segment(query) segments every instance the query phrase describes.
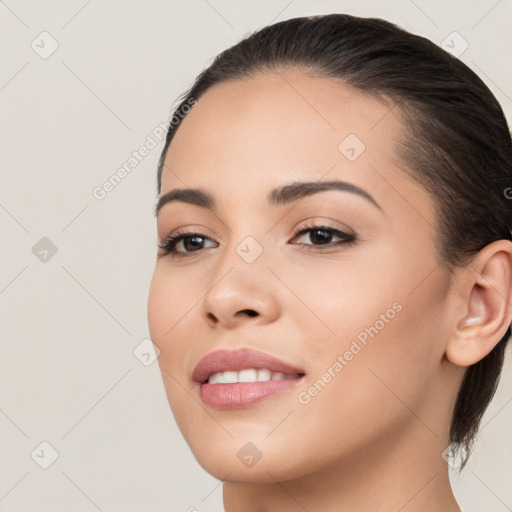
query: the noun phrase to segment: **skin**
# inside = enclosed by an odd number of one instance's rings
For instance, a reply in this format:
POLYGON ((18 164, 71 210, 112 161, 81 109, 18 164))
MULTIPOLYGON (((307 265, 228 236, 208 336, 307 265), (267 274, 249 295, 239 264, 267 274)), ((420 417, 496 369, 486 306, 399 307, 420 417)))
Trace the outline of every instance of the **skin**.
POLYGON ((432 200, 425 190, 405 176, 393 142, 405 130, 397 108, 329 79, 286 68, 209 88, 183 121, 167 153, 162 180, 162 194, 176 188, 201 188, 215 196, 215 210, 181 202, 171 202, 161 208, 157 220, 158 242, 183 227, 209 235, 199 252, 177 246, 189 254, 176 260, 159 250, 149 294, 148 315, 151 338, 161 351, 158 359, 169 404, 182 434, 203 469, 222 481, 225 511, 304 511, 459 511, 449 483, 447 465, 440 454, 447 448, 451 413, 465 368, 483 358, 500 340, 512 320, 511 295, 511 243, 503 239, 484 248, 467 268, 448 273, 434 250, 436 227, 432 200), (296 388, 241 410, 220 410, 203 405, 191 373, 201 358, 214 349, 254 348, 305 369, 306 376, 296 388), (381 207, 347 191, 324 191, 284 205, 269 206, 265 200, 270 189, 296 181, 330 181, 338 178, 365 189, 381 207), (367 343, 306 405, 298 400, 351 346, 357 335, 377 322, 396 302, 402 307, 367 343), (354 245, 334 245, 339 239, 335 234, 330 247, 321 252, 311 233, 295 236, 307 220, 309 225, 326 225, 357 236, 354 245), (355 134, 367 147, 355 161, 349 161, 337 147, 350 134, 355 134), (254 238, 264 251, 253 263, 247 263, 235 250, 248 235, 254 238), (236 453, 250 441, 263 455, 251 468, 243 464, 236 453))

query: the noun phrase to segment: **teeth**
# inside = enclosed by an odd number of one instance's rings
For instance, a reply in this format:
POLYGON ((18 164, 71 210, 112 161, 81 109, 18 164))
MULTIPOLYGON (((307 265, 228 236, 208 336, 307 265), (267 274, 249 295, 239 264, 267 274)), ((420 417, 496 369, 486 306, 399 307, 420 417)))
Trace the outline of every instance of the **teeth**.
POLYGON ((271 374, 270 370, 266 369, 259 369, 257 372, 257 381, 267 381, 271 379, 271 374))
POLYGON ((272 372, 267 369, 256 369, 253 368, 249 369, 245 369, 238 372, 232 371, 219 372, 211 374, 207 383, 214 384, 246 382, 257 382, 273 380, 287 380, 299 378, 299 374, 287 375, 280 372, 272 372))
POLYGON ((247 369, 239 372, 238 373, 238 378, 239 382, 253 382, 257 381, 258 374, 257 370, 253 369, 247 369))
POLYGON ((227 372, 223 372, 222 376, 224 384, 225 383, 233 383, 238 382, 238 372, 234 371, 225 371, 227 372))

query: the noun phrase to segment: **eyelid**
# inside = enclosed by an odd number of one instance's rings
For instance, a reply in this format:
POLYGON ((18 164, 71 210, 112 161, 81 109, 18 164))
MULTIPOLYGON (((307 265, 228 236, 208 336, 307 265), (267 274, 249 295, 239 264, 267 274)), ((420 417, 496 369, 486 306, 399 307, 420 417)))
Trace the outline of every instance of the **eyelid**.
MULTIPOLYGON (((322 230, 331 232, 341 240, 322 244, 312 244, 293 242, 291 244, 300 246, 309 250, 319 252, 330 250, 335 250, 342 246, 348 246, 353 244, 358 241, 357 235, 350 229, 342 228, 338 228, 324 221, 308 219, 294 229, 292 240, 304 235, 308 232, 316 230, 322 230)), ((200 248, 196 251, 176 251, 175 249, 178 244, 185 239, 194 237, 195 236, 211 242, 216 243, 218 248, 220 244, 207 234, 188 226, 173 231, 157 246, 164 251, 160 256, 170 256, 173 258, 189 258, 200 254, 210 247, 200 248)))
POLYGON ((296 235, 299 231, 303 229, 316 229, 324 227, 336 231, 340 231, 347 235, 355 237, 357 236, 353 229, 346 225, 333 218, 327 217, 313 217, 311 218, 300 222, 293 230, 296 235))
POLYGON ((205 236, 210 239, 213 237, 218 238, 217 233, 211 228, 209 228, 200 224, 186 224, 188 225, 183 225, 171 230, 165 230, 163 236, 159 238, 163 244, 169 237, 184 234, 197 234, 201 233, 205 236), (206 232, 212 233, 207 235, 206 232))
POLYGON ((316 231, 329 231, 336 237, 340 238, 340 240, 319 245, 295 242, 292 242, 292 245, 299 245, 308 250, 315 252, 321 252, 330 250, 335 251, 340 247, 354 244, 359 241, 357 235, 353 234, 351 230, 343 230, 330 225, 331 224, 317 222, 310 225, 305 222, 306 226, 296 231, 292 240, 306 235, 306 233, 316 231))
MULTIPOLYGON (((303 221, 302 221, 292 229, 293 237, 296 237, 300 231, 311 229, 317 229, 322 227, 340 231, 347 235, 356 236, 352 229, 345 225, 344 224, 340 227, 326 223, 325 220, 331 221, 337 224, 341 224, 337 220, 327 217, 320 218, 318 217, 314 217, 303 221)), ((161 237, 161 243, 165 243, 169 238, 184 235, 200 235, 211 240, 212 240, 212 236, 205 233, 204 230, 208 230, 212 232, 214 238, 218 238, 218 236, 213 229, 198 225, 186 225, 175 229, 161 237)))
POLYGON ((188 226, 171 231, 171 233, 163 237, 162 241, 157 244, 158 248, 163 250, 162 256, 170 255, 174 257, 179 257, 183 255, 192 255, 196 252, 200 252, 201 251, 183 252, 175 252, 168 250, 168 246, 172 244, 175 246, 184 239, 191 237, 195 235, 199 237, 213 242, 219 244, 213 240, 211 236, 198 229, 188 226))

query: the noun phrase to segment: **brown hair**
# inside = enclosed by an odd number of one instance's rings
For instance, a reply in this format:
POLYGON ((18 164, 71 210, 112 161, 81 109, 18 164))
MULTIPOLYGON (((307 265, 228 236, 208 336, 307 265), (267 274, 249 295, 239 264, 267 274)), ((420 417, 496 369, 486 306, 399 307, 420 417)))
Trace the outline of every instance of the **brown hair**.
MULTIPOLYGON (((437 227, 436 246, 441 264, 451 272, 454 267, 468 265, 477 252, 497 239, 512 239, 509 223, 512 215, 512 202, 505 195, 506 185, 512 185, 512 141, 502 109, 491 91, 469 67, 424 37, 412 34, 387 21, 375 18, 363 18, 342 14, 331 14, 290 19, 260 29, 218 55, 207 69, 201 72, 190 89, 182 96, 173 116, 174 122, 170 125, 158 166, 157 187, 161 193, 161 177, 168 148, 183 118, 183 107, 196 100, 213 85, 285 66, 293 66, 335 79, 374 96, 399 109, 405 120, 406 136, 397 142, 397 151, 404 164, 404 171, 431 195, 435 207, 437 227)), ((506 344, 511 333, 510 325, 503 338, 487 356, 467 369, 454 407, 449 440, 461 456, 463 468, 470 454, 481 419, 497 388, 503 363, 506 344)))

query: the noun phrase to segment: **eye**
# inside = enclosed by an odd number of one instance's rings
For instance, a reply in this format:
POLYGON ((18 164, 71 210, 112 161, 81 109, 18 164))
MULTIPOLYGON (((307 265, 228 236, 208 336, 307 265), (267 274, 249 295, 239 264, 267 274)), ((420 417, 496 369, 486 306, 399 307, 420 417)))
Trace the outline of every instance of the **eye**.
MULTIPOLYGON (((304 242, 291 242, 292 244, 301 245, 310 250, 324 250, 335 246, 348 245, 355 243, 356 237, 333 227, 325 225, 309 225, 305 224, 300 230, 296 232, 292 240, 299 238, 309 239, 310 243, 304 242), (333 242, 333 238, 338 238, 339 240, 333 242)), ((210 239, 205 233, 184 230, 167 237, 158 247, 163 250, 162 256, 170 255, 173 258, 190 257, 208 247, 217 247, 219 244, 210 239)))
POLYGON ((294 239, 299 237, 310 241, 312 243, 302 242, 291 242, 297 244, 304 245, 309 249, 314 249, 321 250, 335 246, 353 244, 356 240, 355 236, 344 232, 338 229, 325 225, 307 225, 307 224, 295 234, 294 239), (338 238, 338 241, 333 241, 333 238, 338 238))
POLYGON ((170 255, 172 257, 181 257, 188 256, 192 253, 198 252, 205 248, 205 241, 208 241, 212 243, 214 247, 218 245, 209 238, 206 234, 200 232, 182 231, 171 235, 166 238, 163 243, 157 246, 163 250, 162 256, 170 255))

